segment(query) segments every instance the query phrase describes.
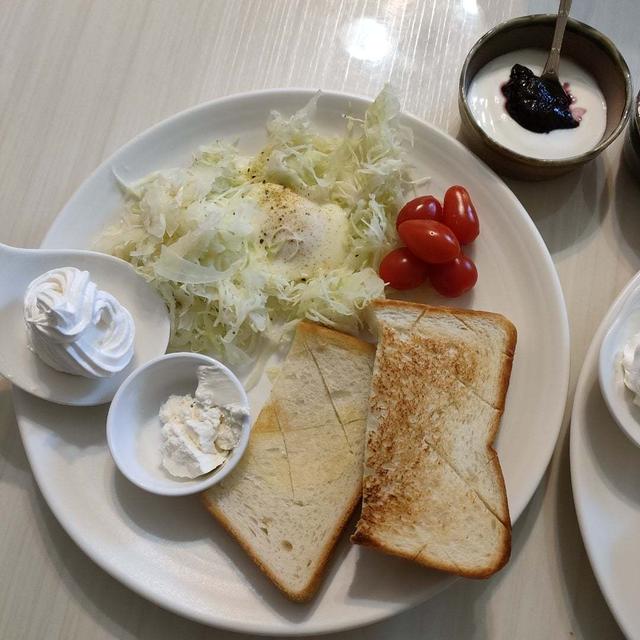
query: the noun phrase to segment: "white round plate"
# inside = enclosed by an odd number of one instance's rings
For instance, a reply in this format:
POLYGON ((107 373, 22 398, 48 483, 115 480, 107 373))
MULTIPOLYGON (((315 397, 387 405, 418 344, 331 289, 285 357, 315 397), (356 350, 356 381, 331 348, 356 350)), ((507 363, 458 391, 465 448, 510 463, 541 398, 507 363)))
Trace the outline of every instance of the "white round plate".
MULTIPOLYGON (((345 535, 338 545, 319 594, 306 606, 287 602, 194 498, 163 498, 145 494, 116 472, 105 442, 105 409, 60 409, 15 390, 15 406, 25 447, 45 499, 69 534, 99 565, 133 589, 166 608, 208 624, 253 633, 301 635, 350 628, 381 620, 428 599, 451 582, 449 577, 349 544, 345 535)), ((408 114, 402 121, 414 130, 415 143, 412 155, 417 175, 431 175, 430 191, 441 195, 453 183, 467 186, 479 211, 482 232, 472 251, 479 268, 479 281, 474 291, 458 301, 459 305, 501 312, 515 323, 519 335, 510 388, 497 446, 505 477, 512 517, 517 520, 540 481, 554 448, 565 406, 569 371, 569 338, 566 311, 557 275, 547 249, 527 213, 501 180, 456 140, 408 114)), ((255 153, 265 141, 265 123, 272 108, 289 114, 303 106, 315 92, 289 89, 257 92, 217 100, 179 114, 145 132, 114 154, 83 184, 56 219, 42 246, 87 248, 106 223, 112 219, 123 201, 112 172, 130 182, 155 170, 187 164, 196 147, 219 138, 239 139, 241 149, 255 153)), ((323 132, 343 133, 345 112, 361 116, 370 100, 328 92, 320 98, 316 123, 323 132)), ((264 398, 264 384, 250 395, 252 410, 258 411, 264 398)), ((436 296, 422 294, 421 301, 442 302, 436 296)))
POLYGON ((602 322, 587 353, 577 385, 571 421, 570 444, 571 474, 574 500, 581 531, 590 561, 603 594, 615 618, 627 637, 640 639, 640 608, 637 603, 640 592, 640 543, 640 450, 617 425, 608 410, 600 390, 598 378, 598 354, 605 333, 629 297, 640 284, 639 272, 623 290, 602 322))

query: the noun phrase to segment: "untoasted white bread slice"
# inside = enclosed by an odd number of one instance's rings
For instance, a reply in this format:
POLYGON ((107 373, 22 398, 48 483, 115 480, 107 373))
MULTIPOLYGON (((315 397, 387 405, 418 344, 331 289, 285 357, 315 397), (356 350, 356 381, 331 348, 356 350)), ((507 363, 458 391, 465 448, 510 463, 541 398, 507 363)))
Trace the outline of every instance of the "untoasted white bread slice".
POLYGON ((310 598, 318 587, 322 572, 339 535, 361 497, 365 423, 375 351, 375 346, 348 335, 303 321, 298 326, 292 345, 272 390, 271 396, 254 425, 248 449, 236 469, 218 485, 203 493, 204 503, 274 583, 291 599, 301 601, 310 598))
POLYGON ((487 577, 503 566, 510 555, 511 527, 505 487, 498 457, 492 446, 503 412, 516 340, 516 328, 502 316, 491 313, 422 305, 397 301, 377 301, 372 304, 373 323, 379 333, 367 426, 362 513, 352 540, 442 570, 469 577, 487 577))

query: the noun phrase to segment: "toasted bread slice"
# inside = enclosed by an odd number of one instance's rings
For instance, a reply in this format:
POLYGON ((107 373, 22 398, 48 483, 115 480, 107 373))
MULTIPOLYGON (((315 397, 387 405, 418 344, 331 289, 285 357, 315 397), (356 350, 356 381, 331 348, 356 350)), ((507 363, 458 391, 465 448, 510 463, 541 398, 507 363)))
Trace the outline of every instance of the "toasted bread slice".
POLYGON ((317 588, 324 568, 340 533, 361 497, 364 438, 375 346, 348 335, 303 321, 298 326, 292 345, 272 390, 271 396, 254 425, 248 449, 236 469, 218 485, 203 494, 205 505, 276 585, 292 600, 301 601, 309 599, 317 588))
POLYGON ((436 307, 397 301, 375 301, 372 308, 378 339, 367 428, 362 513, 352 540, 442 570, 469 577, 487 577, 503 566, 510 555, 511 527, 505 486, 498 458, 492 446, 503 412, 516 340, 516 329, 505 317, 492 313, 436 307))

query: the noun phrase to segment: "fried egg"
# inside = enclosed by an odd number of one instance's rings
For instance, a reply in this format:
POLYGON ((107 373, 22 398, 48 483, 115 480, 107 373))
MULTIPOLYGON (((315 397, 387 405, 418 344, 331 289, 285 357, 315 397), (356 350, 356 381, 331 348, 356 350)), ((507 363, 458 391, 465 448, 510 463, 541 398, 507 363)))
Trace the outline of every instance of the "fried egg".
POLYGON ((273 271, 293 280, 314 277, 312 275, 342 266, 348 255, 348 236, 349 222, 346 211, 334 203, 320 205, 276 183, 255 184, 245 196, 258 205, 251 221, 255 234, 257 246, 262 248, 273 271))

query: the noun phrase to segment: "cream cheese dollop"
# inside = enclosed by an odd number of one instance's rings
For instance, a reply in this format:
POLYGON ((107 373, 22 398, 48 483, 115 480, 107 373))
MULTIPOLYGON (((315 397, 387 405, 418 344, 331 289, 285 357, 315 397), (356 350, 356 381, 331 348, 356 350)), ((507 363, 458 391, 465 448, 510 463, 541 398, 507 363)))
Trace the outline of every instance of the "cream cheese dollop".
POLYGON ((72 267, 62 267, 44 273, 29 284, 24 299, 24 315, 31 349, 48 365, 61 372, 95 379, 108 377, 123 370, 131 361, 134 350, 135 326, 130 313, 110 294, 97 288, 96 284, 91 281, 89 272, 72 267))
POLYGON ((216 397, 221 391, 220 385, 221 379, 219 370, 213 366, 199 366, 197 374, 199 382, 195 395, 172 395, 164 402, 159 411, 162 439, 161 451, 162 465, 172 476, 192 479, 216 469, 223 464, 240 441, 243 425, 250 414, 245 408, 236 404, 217 404, 216 397))

